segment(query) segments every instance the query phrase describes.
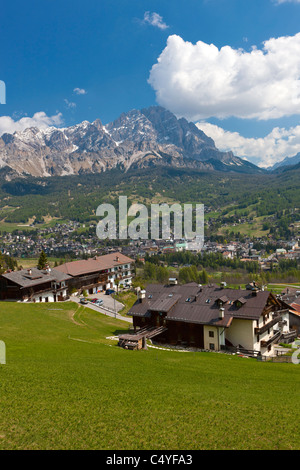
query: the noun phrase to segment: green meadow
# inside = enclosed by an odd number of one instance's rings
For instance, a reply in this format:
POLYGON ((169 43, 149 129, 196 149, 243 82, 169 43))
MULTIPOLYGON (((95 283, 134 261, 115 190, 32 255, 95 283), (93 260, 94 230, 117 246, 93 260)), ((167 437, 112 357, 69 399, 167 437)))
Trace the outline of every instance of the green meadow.
POLYGON ((167 351, 151 348, 141 351, 129 351, 118 348, 115 340, 108 338, 127 330, 128 324, 98 313, 70 302, 51 304, 22 304, 1 302, 0 307, 0 339, 5 342, 7 350, 7 364, 0 366, 0 449, 82 449, 129 450, 256 449, 300 449, 299 412, 300 369, 297 365, 259 362, 255 360, 215 353, 203 353, 167 351))

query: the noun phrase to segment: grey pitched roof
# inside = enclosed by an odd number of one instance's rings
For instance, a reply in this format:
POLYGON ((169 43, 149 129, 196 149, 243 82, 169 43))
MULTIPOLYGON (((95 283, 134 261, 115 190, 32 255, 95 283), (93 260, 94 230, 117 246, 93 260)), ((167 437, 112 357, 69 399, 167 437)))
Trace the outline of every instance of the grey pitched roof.
POLYGON ((176 304, 179 299, 181 299, 181 295, 175 294, 161 294, 157 300, 151 303, 151 310, 154 311, 167 312, 176 304))
POLYGON ((219 288, 214 286, 201 288, 195 283, 190 283, 185 285, 166 286, 160 285, 148 285, 146 291, 146 298, 141 301, 137 301, 129 311, 129 315, 136 316, 150 316, 151 311, 161 311, 167 313, 166 318, 171 321, 183 321, 193 323, 208 324, 212 324, 220 326, 228 326, 234 318, 257 320, 262 313, 271 294, 267 291, 259 292, 255 295, 249 290, 219 288), (217 300, 226 297, 227 301, 223 306, 224 310, 224 318, 220 318, 220 311, 217 300), (240 308, 235 302, 242 299, 240 308))
POLYGON ((65 281, 72 278, 71 277, 55 269, 51 269, 49 273, 45 270, 40 270, 36 268, 31 268, 29 269, 25 269, 2 274, 2 277, 16 284, 22 288, 32 287, 37 285, 42 284, 49 282, 58 282, 65 281))

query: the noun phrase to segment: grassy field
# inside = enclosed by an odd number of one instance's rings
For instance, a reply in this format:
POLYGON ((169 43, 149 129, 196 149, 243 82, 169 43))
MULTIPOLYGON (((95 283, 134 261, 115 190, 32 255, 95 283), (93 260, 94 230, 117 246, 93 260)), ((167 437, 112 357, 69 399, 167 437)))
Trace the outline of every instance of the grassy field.
POLYGON ((121 291, 113 295, 114 298, 125 305, 124 306, 118 313, 126 316, 127 313, 136 301, 137 299, 137 295, 133 292, 129 290, 125 291, 121 291))
POLYGON ((97 449, 116 450, 131 449, 169 450, 182 449, 300 449, 299 422, 299 398, 300 380, 299 367, 293 364, 260 363, 254 360, 214 353, 184 353, 150 349, 146 351, 127 351, 117 347, 116 341, 107 338, 127 329, 127 324, 69 302, 62 304, 28 304, 0 303, 0 339, 5 341, 7 350, 7 365, 0 365, 0 449, 97 449))
POLYGON ((300 291, 300 283, 294 282, 296 283, 287 283, 289 284, 283 283, 269 283, 267 286, 268 290, 276 294, 280 294, 288 288, 290 288, 291 291, 294 291, 294 289, 299 289, 300 291))

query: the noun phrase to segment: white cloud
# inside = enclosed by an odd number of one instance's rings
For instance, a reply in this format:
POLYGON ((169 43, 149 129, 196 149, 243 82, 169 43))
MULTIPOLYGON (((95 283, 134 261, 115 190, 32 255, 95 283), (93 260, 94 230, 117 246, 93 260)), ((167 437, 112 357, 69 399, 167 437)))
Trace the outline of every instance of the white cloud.
POLYGON ((79 88, 75 88, 74 87, 73 92, 78 95, 83 95, 87 94, 87 91, 85 89, 79 88))
POLYGON ((289 3, 300 3, 300 0, 273 0, 273 3, 280 5, 278 4, 289 3))
POLYGON ((300 113, 300 32, 294 36, 272 38, 264 42, 261 51, 254 46, 249 53, 242 49, 234 49, 228 45, 219 49, 213 44, 207 44, 201 41, 195 44, 185 41, 178 35, 169 36, 167 44, 150 73, 149 82, 156 92, 157 102, 172 111, 178 116, 183 116, 193 121, 210 117, 224 118, 230 116, 244 118, 271 119, 300 113))
POLYGON ((65 104, 68 109, 73 109, 77 107, 75 106, 77 106, 75 102, 71 102, 67 99, 64 99, 65 104))
POLYGON ((144 18, 143 22, 146 23, 163 30, 168 28, 169 27, 163 20, 162 16, 155 12, 151 13, 148 11, 144 13, 144 18))
POLYGON ((59 113, 53 116, 47 116, 45 112, 37 112, 31 117, 24 117, 18 120, 14 120, 9 116, 0 116, 0 136, 6 133, 13 133, 16 131, 22 131, 30 127, 36 127, 41 129, 46 128, 52 126, 60 126, 62 123, 62 115, 63 114, 59 113))
POLYGON ((218 148, 223 151, 232 150, 235 155, 249 160, 262 167, 269 167, 282 160, 287 156, 293 156, 300 152, 300 125, 289 129, 276 127, 266 136, 262 138, 246 138, 236 132, 227 131, 218 126, 203 121, 196 123, 197 127, 214 140, 218 148))

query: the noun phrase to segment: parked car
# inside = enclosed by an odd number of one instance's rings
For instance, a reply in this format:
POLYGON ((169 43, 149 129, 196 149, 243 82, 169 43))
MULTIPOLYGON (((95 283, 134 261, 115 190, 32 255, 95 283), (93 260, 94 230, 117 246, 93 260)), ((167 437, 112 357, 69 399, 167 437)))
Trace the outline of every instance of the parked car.
POLYGON ((88 302, 85 298, 81 298, 80 301, 81 304, 88 304, 88 302))
POLYGON ((103 304, 103 300, 101 299, 97 299, 95 303, 95 305, 99 306, 99 305, 103 304))
POLYGON ((109 295, 115 293, 115 290, 111 289, 107 289, 105 293, 107 295, 109 295))
POLYGON ((96 303, 98 299, 96 298, 95 298, 91 300, 92 303, 96 303))

